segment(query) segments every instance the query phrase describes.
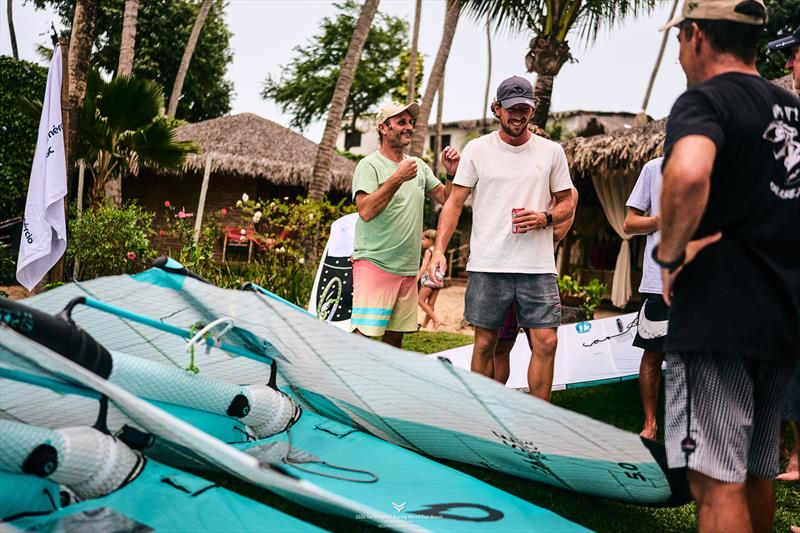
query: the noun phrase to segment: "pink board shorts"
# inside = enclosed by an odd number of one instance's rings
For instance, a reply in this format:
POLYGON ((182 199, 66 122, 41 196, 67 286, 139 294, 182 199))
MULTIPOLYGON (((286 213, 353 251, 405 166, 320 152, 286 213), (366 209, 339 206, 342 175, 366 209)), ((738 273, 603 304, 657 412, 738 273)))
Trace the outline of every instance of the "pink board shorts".
POLYGON ((366 259, 353 260, 353 304, 350 330, 358 330, 365 335, 373 337, 381 336, 385 331, 412 332, 417 330, 417 302, 418 296, 416 276, 402 276, 385 271, 366 259))

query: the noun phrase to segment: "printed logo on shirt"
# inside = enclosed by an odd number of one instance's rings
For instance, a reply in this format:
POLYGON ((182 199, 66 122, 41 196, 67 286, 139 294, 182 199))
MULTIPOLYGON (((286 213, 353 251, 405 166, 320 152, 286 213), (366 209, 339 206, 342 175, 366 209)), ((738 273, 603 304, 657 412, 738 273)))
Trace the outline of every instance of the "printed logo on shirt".
POLYGON ((775 195, 784 200, 800 198, 800 140, 798 140, 798 128, 785 123, 785 120, 800 125, 800 110, 796 107, 782 106, 775 104, 773 108, 773 115, 775 119, 769 125, 762 137, 776 145, 773 151, 775 160, 782 160, 786 170, 786 180, 782 183, 770 182, 770 188, 775 195))

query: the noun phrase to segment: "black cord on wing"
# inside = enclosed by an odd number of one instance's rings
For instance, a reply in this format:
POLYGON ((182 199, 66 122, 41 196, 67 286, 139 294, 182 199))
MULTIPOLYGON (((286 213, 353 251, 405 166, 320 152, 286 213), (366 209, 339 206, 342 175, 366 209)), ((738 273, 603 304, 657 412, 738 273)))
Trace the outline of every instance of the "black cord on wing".
MULTIPOLYGON (((451 363, 445 361, 439 360, 442 365, 458 380, 474 399, 498 425, 517 445, 522 447, 523 452, 530 453, 526 448, 522 440, 517 438, 511 431, 489 407, 475 392, 459 374, 455 369, 451 363)), ((562 484, 566 488, 574 491, 575 489, 571 487, 569 483, 562 479, 548 467, 547 472, 556 480, 562 484)))
POLYGON ((629 332, 636 326, 638 325, 638 314, 634 320, 628 324, 624 330, 617 334, 611 335, 606 337, 602 339, 596 339, 590 343, 581 343, 585 347, 590 347, 603 342, 619 337, 626 335, 629 332))
MULTIPOLYGON (((287 320, 283 320, 280 314, 272 304, 272 302, 267 296, 257 292, 253 292, 257 299, 265 306, 273 312, 275 316, 282 319, 286 325, 301 341, 305 343, 309 351, 317 357, 321 363, 325 365, 332 374, 361 402, 365 409, 378 419, 399 439, 408 444, 407 447, 422 453, 427 453, 410 441, 398 431, 381 416, 376 412, 370 406, 339 374, 334 367, 329 364, 311 345, 295 327, 287 320)), ((362 427, 361 429, 368 430, 362 427)))

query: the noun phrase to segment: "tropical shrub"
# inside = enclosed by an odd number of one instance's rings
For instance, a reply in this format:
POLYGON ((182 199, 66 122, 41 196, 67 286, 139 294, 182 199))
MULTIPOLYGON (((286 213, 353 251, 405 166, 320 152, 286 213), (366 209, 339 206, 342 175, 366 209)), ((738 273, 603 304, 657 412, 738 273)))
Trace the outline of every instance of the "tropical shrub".
POLYGON ((149 267, 156 254, 151 245, 150 238, 153 234, 153 214, 145 210, 133 201, 118 208, 106 203, 101 204, 97 209, 84 211, 80 216, 73 210, 69 220, 67 258, 68 264, 74 264, 73 277, 78 281, 102 276, 138 272, 149 267))
POLYGON ((47 76, 47 69, 26 61, 16 60, 8 56, 0 56, 0 192, 0 221, 18 216, 23 213, 26 191, 37 138, 39 116, 32 117, 20 110, 17 104, 17 96, 41 100, 45 91, 47 76))
POLYGON ((299 197, 291 201, 288 197, 258 201, 245 194, 235 205, 206 217, 197 244, 193 240, 194 224, 193 214, 175 208, 165 201, 167 228, 158 236, 176 238, 181 244, 181 249, 169 252, 175 258, 210 283, 227 288, 238 288, 247 281, 253 282, 291 302, 305 307, 309 298, 317 266, 327 241, 331 223, 339 217, 355 211, 355 205, 345 205, 345 201, 334 204, 326 200, 311 200, 299 197), (251 263, 229 261, 224 263, 213 260, 214 245, 220 237, 216 217, 228 215, 238 219, 243 243, 252 239, 257 250, 251 263))
POLYGON ((0 285, 10 285, 16 283, 16 257, 11 247, 4 243, 0 242, 0 285))
POLYGON ((600 304, 607 289, 607 284, 601 282, 597 279, 592 279, 587 285, 581 285, 576 276, 562 275, 558 277, 558 287, 560 295, 562 299, 571 297, 580 300, 586 321, 594 318, 594 309, 600 304))

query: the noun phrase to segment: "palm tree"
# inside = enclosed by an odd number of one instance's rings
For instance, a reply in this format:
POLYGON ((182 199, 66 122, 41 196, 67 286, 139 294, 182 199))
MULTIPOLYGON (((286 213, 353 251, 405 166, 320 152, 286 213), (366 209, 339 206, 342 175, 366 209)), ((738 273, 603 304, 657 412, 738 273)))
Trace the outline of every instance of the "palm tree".
POLYGON ((464 10, 479 21, 487 17, 498 27, 504 26, 517 31, 529 30, 534 32, 525 61, 528 72, 537 72, 537 78, 534 93, 537 106, 532 119, 533 123, 544 128, 548 117, 554 80, 565 62, 573 58, 567 38, 574 29, 579 30, 579 36, 594 40, 601 25, 613 25, 623 19, 630 13, 637 15, 651 11, 660 0, 465 0, 464 10))
POLYGON ((428 123, 435 95, 443 78, 446 63, 458 23, 461 6, 459 0, 450 0, 447 4, 443 34, 437 54, 422 101, 420 114, 416 122, 416 127, 413 135, 409 152, 411 155, 420 156, 423 152, 425 139, 427 135, 428 123))
POLYGON ((119 61, 116 75, 129 75, 132 73, 135 45, 137 20, 139 5, 139 0, 125 0, 125 5, 123 17, 123 24, 121 37, 119 61))
POLYGON ((347 99, 366 39, 379 4, 379 0, 366 0, 363 5, 342 65, 339 74, 326 120, 326 126, 316 156, 311 183, 309 187, 308 197, 312 199, 319 199, 323 197, 330 187, 331 177, 331 167, 335 150, 336 139, 341 129, 341 123, 347 99))
POLYGON ((173 85, 169 101, 169 106, 167 112, 167 117, 174 118, 175 116, 183 85, 200 33, 211 8, 212 0, 203 0, 188 41, 173 85))
POLYGON ((11 42, 13 58, 15 59, 19 59, 18 52, 15 30, 13 22, 13 17, 12 0, 7 0, 7 17, 9 29, 9 34, 11 42))
MULTIPOLYGON (((646 91, 642 104, 641 115, 646 116, 646 112, 654 84, 665 50, 670 30, 668 29, 662 33, 664 33, 659 51, 646 91)), ((672 20, 677 9, 678 4, 678 0, 674 0, 674 1, 671 13, 667 20, 672 20)))
POLYGON ((95 35, 97 0, 77 0, 74 13, 68 50, 68 75, 66 113, 64 126, 66 146, 66 168, 70 176, 75 163, 76 143, 78 136, 78 126, 86 92, 87 79, 90 69, 90 58, 95 35))
POLYGON ((416 80, 416 75, 419 33, 419 28, 421 16, 422 0, 416 0, 415 11, 415 16, 411 49, 410 53, 408 79, 407 103, 413 102, 416 92, 416 88, 415 84, 416 80))
POLYGON ((85 103, 80 124, 80 142, 77 148, 80 159, 86 161, 93 178, 91 204, 96 207, 106 196, 114 206, 120 206, 122 198, 121 179, 128 174, 137 174, 140 167, 154 167, 178 170, 182 168, 188 154, 198 152, 197 146, 191 142, 175 140, 175 121, 161 114, 164 100, 163 92, 159 84, 151 80, 139 79, 124 75, 118 76, 108 83, 103 80, 97 71, 93 71, 89 78, 85 103))
POLYGON ((491 29, 488 19, 486 24, 487 46, 487 55, 488 59, 486 84, 484 98, 483 108, 482 113, 483 117, 482 122, 482 133, 484 134, 488 133, 488 120, 489 100, 491 80, 492 70, 492 58, 491 35, 491 29))

